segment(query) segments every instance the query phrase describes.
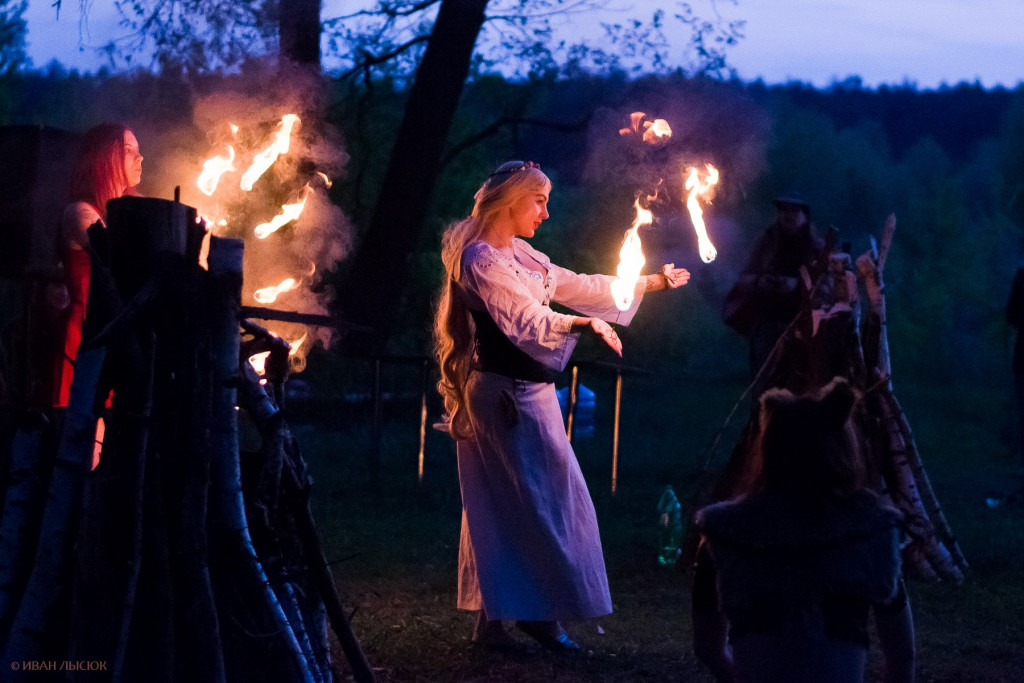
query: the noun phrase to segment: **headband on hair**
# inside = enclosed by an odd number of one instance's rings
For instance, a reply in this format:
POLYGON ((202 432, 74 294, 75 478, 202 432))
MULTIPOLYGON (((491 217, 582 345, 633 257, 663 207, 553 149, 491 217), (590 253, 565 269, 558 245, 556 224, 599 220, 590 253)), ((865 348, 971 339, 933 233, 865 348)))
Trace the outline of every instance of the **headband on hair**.
POLYGON ((488 177, 488 182, 492 179, 498 176, 506 175, 510 176, 520 171, 530 168, 535 168, 540 170, 540 165, 532 161, 520 161, 509 161, 502 164, 492 173, 488 177))

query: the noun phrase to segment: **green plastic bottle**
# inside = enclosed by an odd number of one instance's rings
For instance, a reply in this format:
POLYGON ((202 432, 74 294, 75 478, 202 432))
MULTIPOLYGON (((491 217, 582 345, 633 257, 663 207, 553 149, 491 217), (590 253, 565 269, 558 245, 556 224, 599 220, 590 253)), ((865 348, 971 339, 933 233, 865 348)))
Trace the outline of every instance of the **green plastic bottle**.
POLYGON ((665 487, 658 504, 658 510, 660 514, 658 526, 658 544, 659 550, 658 561, 661 566, 674 566, 680 557, 683 538, 682 509, 671 485, 665 487))

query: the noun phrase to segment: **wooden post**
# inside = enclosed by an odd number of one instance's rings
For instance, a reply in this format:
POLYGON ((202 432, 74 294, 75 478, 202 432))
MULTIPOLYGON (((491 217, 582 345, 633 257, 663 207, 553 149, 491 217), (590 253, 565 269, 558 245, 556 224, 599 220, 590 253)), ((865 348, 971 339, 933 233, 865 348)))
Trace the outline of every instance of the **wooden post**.
POLYGON ((570 442, 572 441, 573 431, 578 395, 578 365, 573 364, 572 368, 567 420, 567 436, 570 442))
POLYGON ((616 380, 613 435, 612 465, 611 482, 611 493, 615 495, 617 488, 618 454, 621 407, 621 397, 623 376, 621 367, 616 367, 616 380))
POLYGON ((418 482, 422 484, 424 472, 426 427, 427 425, 427 396, 429 379, 430 361, 425 358, 422 362, 421 387, 420 422, 419 439, 418 468, 418 482))

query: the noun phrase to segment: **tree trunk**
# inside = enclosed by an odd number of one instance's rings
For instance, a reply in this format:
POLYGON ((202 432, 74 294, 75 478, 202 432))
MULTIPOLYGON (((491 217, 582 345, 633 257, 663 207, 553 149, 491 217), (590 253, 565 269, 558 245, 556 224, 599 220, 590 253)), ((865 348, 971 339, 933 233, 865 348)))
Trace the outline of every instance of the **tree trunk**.
POLYGON ((321 0, 280 0, 279 5, 279 27, 280 55, 297 64, 320 68, 320 39, 321 33, 320 18, 321 0))
POLYGON ((421 230, 435 184, 438 167, 469 69, 476 39, 484 21, 487 0, 443 0, 422 61, 417 71, 367 234, 355 261, 342 302, 348 318, 371 325, 372 334, 353 336, 350 341, 362 352, 382 353, 396 323, 411 258, 419 246, 421 230))

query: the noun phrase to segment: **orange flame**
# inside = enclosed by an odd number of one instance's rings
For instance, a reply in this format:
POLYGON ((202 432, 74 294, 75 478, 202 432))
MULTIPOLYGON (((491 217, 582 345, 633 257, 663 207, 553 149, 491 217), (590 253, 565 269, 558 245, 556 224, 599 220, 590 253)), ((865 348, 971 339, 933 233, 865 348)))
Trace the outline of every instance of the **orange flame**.
POLYGON ((278 156, 288 153, 290 146, 290 139, 294 125, 300 121, 299 117, 293 114, 287 114, 282 119, 271 143, 266 149, 255 156, 250 166, 243 175, 240 184, 241 190, 250 191, 255 183, 272 164, 277 160, 278 156))
POLYGON ((631 121, 630 127, 620 129, 619 135, 627 135, 633 133, 639 134, 644 142, 655 144, 667 140, 672 134, 671 128, 666 120, 662 119, 656 119, 652 121, 645 121, 646 115, 644 112, 635 112, 630 115, 631 121))
POLYGON ((270 354, 270 350, 252 355, 248 359, 249 362, 257 373, 262 376, 265 372, 265 363, 270 354))
POLYGON ((672 135, 671 128, 665 119, 656 119, 652 122, 645 122, 645 130, 642 136, 643 141, 653 144, 668 138, 672 135))
MULTIPOLYGON (((300 118, 293 114, 287 114, 279 121, 269 139, 261 142, 262 148, 256 155, 247 147, 239 148, 239 126, 229 122, 230 136, 225 135, 221 138, 231 144, 221 143, 216 149, 218 154, 204 162, 196 181, 198 187, 205 195, 216 199, 217 193, 226 190, 225 173, 237 171, 236 164, 245 169, 244 160, 251 156, 252 160, 240 178, 240 188, 246 192, 251 191, 259 179, 283 156, 288 154, 292 145, 292 137, 300 118)), ((280 215, 254 228, 256 238, 264 239, 301 215, 310 193, 318 181, 314 178, 301 189, 296 203, 282 205, 280 215)), ((316 270, 312 263, 309 272, 284 279, 277 285, 257 289, 253 294, 255 301, 264 305, 272 304, 284 293, 299 289, 316 270)), ((309 336, 308 331, 289 345, 289 364, 293 372, 300 372, 304 369, 306 347, 309 336)), ((197 219, 206 223, 207 235, 227 225, 227 220, 205 213, 197 219)), ((259 374, 264 375, 268 352, 251 355, 249 361, 259 374)), ((331 178, 317 170, 316 175, 327 189, 331 187, 331 178)), ((210 211, 221 212, 219 208, 210 211)))
POLYGON ((633 112, 630 117, 631 119, 631 123, 629 127, 626 127, 619 130, 619 135, 627 135, 631 133, 638 133, 640 128, 641 121, 645 118, 646 114, 642 112, 633 112))
POLYGON ((719 171, 710 164, 705 164, 707 172, 704 181, 700 179, 698 169, 692 166, 688 171, 688 175, 685 184, 685 189, 689 191, 686 202, 687 207, 698 238, 698 249, 702 260, 706 263, 711 263, 717 256, 717 251, 708 236, 699 199, 710 203, 714 187, 719 181, 719 171))
MULTIPOLYGON (((259 376, 265 374, 265 367, 266 361, 271 352, 267 351, 251 355, 248 360, 259 376)), ((289 343, 289 357, 295 357, 298 353, 299 349, 306 340, 308 336, 308 331, 298 339, 289 343)), ((277 335, 271 331, 271 334, 277 335)))
POLYGON ((255 236, 259 239, 264 239, 271 234, 288 223, 299 218, 303 210, 311 189, 307 184, 304 188, 302 196, 299 202, 291 204, 282 205, 282 213, 276 216, 269 222, 257 225, 254 229, 255 236))
POLYGON ((296 289, 300 283, 293 278, 287 278, 278 285, 257 289, 254 294, 254 299, 260 303, 273 303, 280 294, 296 289))
POLYGON ((227 156, 215 156, 203 162, 203 169, 197 179, 197 185, 200 190, 208 196, 212 196, 222 175, 227 172, 236 170, 233 164, 235 153, 234 148, 229 145, 227 147, 227 156))
POLYGON ((628 310, 634 299, 634 290, 642 269, 646 261, 643 253, 641 240, 638 231, 641 226, 650 225, 653 221, 653 215, 651 211, 641 207, 638 197, 634 204, 636 211, 636 216, 631 227, 626 233, 619 253, 620 259, 616 272, 616 277, 611 286, 611 291, 615 305, 620 310, 628 310))

